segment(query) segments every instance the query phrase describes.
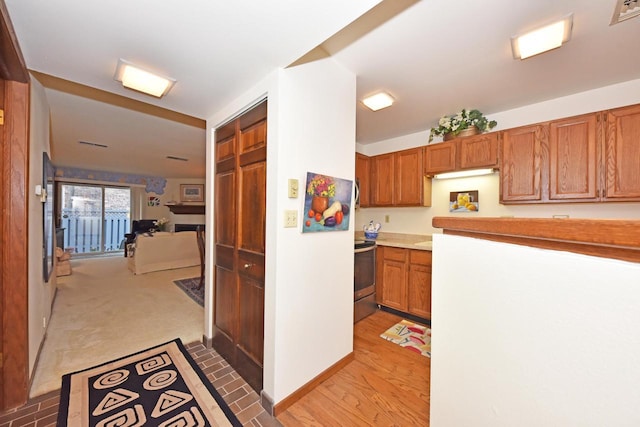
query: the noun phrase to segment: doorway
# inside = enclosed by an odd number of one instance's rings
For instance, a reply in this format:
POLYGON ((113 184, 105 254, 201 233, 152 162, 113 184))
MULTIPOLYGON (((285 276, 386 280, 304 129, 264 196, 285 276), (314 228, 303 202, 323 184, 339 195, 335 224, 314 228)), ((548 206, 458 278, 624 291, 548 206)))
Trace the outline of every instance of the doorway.
POLYGON ((92 185, 61 183, 59 187, 60 201, 59 206, 57 234, 60 240, 57 245, 78 255, 96 255, 123 251, 125 235, 130 228, 131 208, 131 188, 99 185, 92 185))

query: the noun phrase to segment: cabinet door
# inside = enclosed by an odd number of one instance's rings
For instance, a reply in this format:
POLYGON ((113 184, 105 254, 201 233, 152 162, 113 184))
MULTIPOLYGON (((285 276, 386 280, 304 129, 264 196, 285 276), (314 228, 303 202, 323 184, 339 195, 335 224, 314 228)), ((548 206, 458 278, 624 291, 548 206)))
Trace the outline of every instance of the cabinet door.
POLYGON ((408 313, 424 318, 431 319, 431 266, 413 265, 412 263, 409 267, 408 292, 408 313))
POLYGON ((381 289, 380 304, 402 311, 406 311, 407 307, 407 269, 405 261, 399 261, 384 259, 382 265, 382 280, 384 284, 381 289))
POLYGON ((597 114, 590 114, 556 121, 550 122, 549 131, 549 199, 554 200, 597 199, 598 180, 597 135, 597 114))
POLYGON ((395 158, 394 153, 375 156, 370 158, 372 169, 371 198, 371 205, 376 206, 391 206, 394 202, 393 194, 395 174, 395 158))
POLYGON ((466 138, 462 138, 458 141, 459 145, 458 149, 459 153, 459 169, 494 168, 498 166, 498 133, 489 133, 466 138))
POLYGON ((543 197, 542 184, 542 164, 543 150, 546 150, 548 125, 533 125, 504 131, 502 135, 501 154, 500 158, 501 164, 501 178, 500 201, 504 203, 533 202, 541 202, 543 197))
POLYGON ((368 207, 370 204, 370 158, 357 152, 356 157, 355 173, 356 179, 359 185, 359 207, 368 207))
POLYGON ((401 151, 395 153, 395 166, 394 205, 399 206, 422 206, 422 186, 423 176, 422 172, 423 158, 423 147, 401 151))
POLYGON ((431 251, 410 250, 410 260, 408 276, 408 298, 407 302, 408 306, 407 312, 423 318, 431 319, 431 273, 432 269, 431 265, 432 255, 431 251))
POLYGON ((605 199, 609 201, 628 200, 640 200, 640 105, 628 107, 607 111, 605 148, 606 162, 606 190, 605 199))
POLYGON ((456 141, 450 141, 431 145, 428 145, 425 150, 425 158, 424 162, 425 166, 425 174, 431 176, 440 173, 454 171, 456 168, 456 141))

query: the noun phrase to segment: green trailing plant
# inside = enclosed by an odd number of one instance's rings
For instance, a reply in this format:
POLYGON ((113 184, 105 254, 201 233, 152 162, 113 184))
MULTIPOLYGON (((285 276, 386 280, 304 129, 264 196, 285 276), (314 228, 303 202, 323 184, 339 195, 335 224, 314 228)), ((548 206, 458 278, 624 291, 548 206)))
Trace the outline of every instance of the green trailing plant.
POLYGON ((439 136, 450 133, 457 135, 464 130, 474 126, 478 128, 481 133, 494 128, 498 123, 494 120, 489 121, 478 109, 469 110, 463 109, 454 116, 445 116, 441 117, 438 123, 438 127, 432 128, 430 133, 429 142, 433 140, 434 136, 439 136))

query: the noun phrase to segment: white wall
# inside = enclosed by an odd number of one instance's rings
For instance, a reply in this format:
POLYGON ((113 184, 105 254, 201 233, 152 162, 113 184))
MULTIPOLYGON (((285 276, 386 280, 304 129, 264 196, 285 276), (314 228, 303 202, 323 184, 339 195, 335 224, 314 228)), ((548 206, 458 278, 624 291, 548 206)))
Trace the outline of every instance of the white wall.
MULTIPOLYGON (((300 228, 284 228, 284 211, 295 209, 302 221, 304 190, 296 200, 287 198, 287 181, 291 178, 298 179, 302 190, 307 172, 315 172, 353 180, 355 157, 355 76, 330 59, 279 71, 248 93, 243 104, 236 102, 227 115, 213 117, 207 124, 220 124, 267 93, 268 97, 268 145, 267 200, 267 245, 265 283, 265 331, 264 392, 277 403, 351 352, 353 347, 353 218, 348 231, 302 234, 300 228)), ((208 165, 213 164, 213 151, 208 147, 208 165)), ((212 203, 213 193, 208 193, 208 203, 212 203)), ((214 181, 208 175, 207 182, 212 186, 214 181)), ((207 214, 207 225, 214 220, 207 214)))
POLYGON ((48 283, 43 282, 43 206, 39 197, 35 193, 35 186, 43 182, 43 152, 50 153, 49 123, 50 119, 48 104, 43 86, 36 79, 32 77, 30 92, 30 127, 29 180, 27 197, 28 201, 28 283, 29 369, 30 375, 33 371, 38 352, 46 331, 43 321, 48 324, 51 313, 51 307, 56 286, 56 279, 55 266, 48 283))
MULTIPOLYGON (((432 208, 360 208, 356 216, 356 229, 360 230, 371 220, 382 223, 382 231, 402 233, 428 234, 441 232, 431 226, 431 218, 435 216, 450 216, 448 209, 449 193, 467 190, 479 190, 480 208, 478 213, 456 213, 455 216, 486 216, 551 217, 557 214, 580 218, 640 218, 640 203, 587 203, 528 205, 509 206, 499 204, 499 181, 498 174, 490 176, 444 180, 433 180, 432 208), (389 215, 390 223, 385 223, 385 215, 389 215)), ((505 129, 570 116, 640 103, 640 79, 597 89, 487 116, 497 121, 498 125, 494 130, 505 129)), ((373 155, 426 145, 428 140, 429 130, 368 145, 357 145, 358 151, 366 155, 373 155)))
POLYGON ((640 309, 640 264, 447 235, 434 235, 432 295, 431 425, 435 427, 478 426, 640 426, 640 368, 640 309))

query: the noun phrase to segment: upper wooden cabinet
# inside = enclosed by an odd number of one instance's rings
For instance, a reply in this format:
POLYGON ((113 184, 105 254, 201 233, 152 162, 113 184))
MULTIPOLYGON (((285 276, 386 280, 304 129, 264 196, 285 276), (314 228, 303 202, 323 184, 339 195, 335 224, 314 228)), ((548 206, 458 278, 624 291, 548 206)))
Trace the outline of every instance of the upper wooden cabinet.
POLYGON ((394 204, 400 206, 421 206, 423 197, 422 191, 423 181, 422 165, 423 167, 423 148, 416 148, 407 150, 396 152, 395 157, 394 204))
POLYGON ((432 176, 439 173, 470 169, 498 167, 498 133, 487 133, 468 137, 460 138, 445 142, 426 146, 425 155, 425 175, 432 176))
POLYGON ((371 173, 370 206, 430 206, 431 199, 430 182, 423 177, 423 146, 412 149, 406 150, 370 157, 371 173))
POLYGON ((501 146, 501 186, 500 197, 501 203, 541 203, 620 201, 640 201, 640 119, 640 105, 577 116, 504 131, 501 146))
POLYGON ((456 154, 457 142, 454 140, 450 141, 429 145, 425 148, 424 173, 430 176, 440 173, 454 171, 456 168, 456 154))
POLYGON ((542 201, 542 165, 543 151, 547 149, 547 125, 532 125, 503 131, 501 149, 501 164, 500 168, 501 180, 500 201, 504 203, 513 202, 531 202, 542 201))
POLYGON ((370 161, 369 157, 359 153, 356 153, 355 176, 359 191, 359 207, 368 207, 370 204, 370 179, 371 174, 370 161))
POLYGON ((605 152, 606 166, 604 199, 608 201, 640 200, 640 105, 632 106, 606 111, 606 122, 602 121, 606 127, 605 138, 605 152))
POLYGON ((381 155, 370 157, 371 163, 371 205, 376 206, 392 206, 394 200, 393 195, 395 186, 394 182, 395 178, 395 152, 381 155))
POLYGON ((549 199, 558 201, 567 200, 585 199, 596 200, 600 195, 598 182, 599 178, 599 166, 597 144, 599 114, 589 114, 550 122, 549 127, 549 199))

